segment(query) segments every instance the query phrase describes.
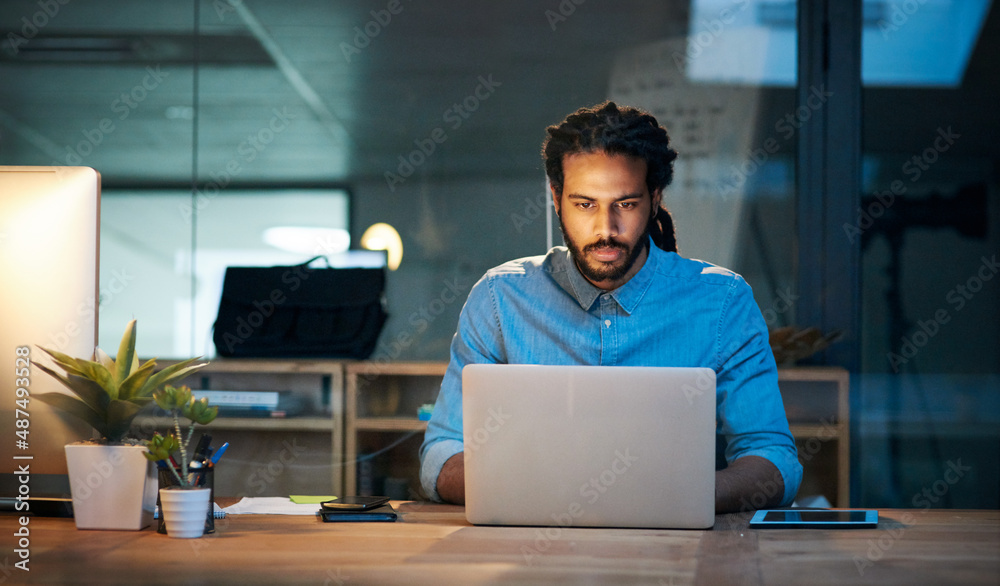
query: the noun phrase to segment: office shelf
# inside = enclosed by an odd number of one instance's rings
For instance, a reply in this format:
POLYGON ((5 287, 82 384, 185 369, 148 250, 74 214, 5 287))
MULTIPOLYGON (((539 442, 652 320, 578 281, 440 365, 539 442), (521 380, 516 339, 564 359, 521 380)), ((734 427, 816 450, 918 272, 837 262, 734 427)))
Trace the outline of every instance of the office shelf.
MULTIPOLYGON (((228 440, 231 446, 216 470, 216 490, 219 495, 275 496, 293 494, 343 494, 343 430, 344 362, 337 360, 292 359, 234 359, 218 358, 179 383, 189 385, 193 390, 280 391, 292 394, 299 409, 297 414, 284 417, 256 417, 220 416, 207 426, 197 426, 196 433, 211 433, 215 447, 228 440)), ((171 430, 172 420, 167 417, 138 417, 134 426, 143 435, 171 430)), ((164 368, 176 362, 164 360, 157 362, 158 368, 164 368)))
POLYGON ((835 507, 849 507, 850 466, 849 374, 845 369, 832 367, 796 367, 779 369, 779 385, 791 432, 796 442, 804 472, 799 498, 822 495, 835 507))
MULTIPOLYGON (((332 433, 335 427, 332 419, 316 417, 255 418, 218 416, 209 426, 198 426, 199 430, 209 432, 222 429, 229 430, 240 430, 253 429, 263 431, 300 431, 332 433)), ((165 417, 148 417, 143 420, 157 427, 168 427, 173 425, 173 419, 165 417)))
MULTIPOLYGON (((336 495, 394 492, 401 498, 424 498, 419 482, 418 451, 427 423, 416 418, 419 406, 435 402, 447 364, 443 362, 414 362, 384 363, 351 361, 288 359, 218 359, 183 382, 195 389, 258 390, 287 390, 306 400, 306 408, 301 416, 278 418, 221 417, 201 429, 213 435, 215 446, 230 440, 233 446, 217 472, 216 484, 226 493, 255 496, 331 492, 336 495)), ((841 368, 804 367, 779 369, 779 386, 804 473, 800 497, 823 495, 836 507, 849 507, 849 373, 841 368)), ((169 429, 171 421, 162 417, 139 417, 135 426, 145 433, 169 429)), ((161 368, 174 362, 160 361, 161 368)))
POLYGON ((417 410, 422 404, 433 403, 436 399, 447 364, 442 362, 408 362, 392 363, 358 362, 345 365, 346 396, 345 405, 345 487, 350 491, 352 487, 360 494, 399 492, 390 496, 397 498, 420 498, 425 496, 420 489, 418 451, 427 422, 417 419, 417 410))
POLYGON ((356 419, 354 423, 354 429, 360 431, 424 431, 428 422, 400 417, 381 417, 379 418, 370 418, 356 419))

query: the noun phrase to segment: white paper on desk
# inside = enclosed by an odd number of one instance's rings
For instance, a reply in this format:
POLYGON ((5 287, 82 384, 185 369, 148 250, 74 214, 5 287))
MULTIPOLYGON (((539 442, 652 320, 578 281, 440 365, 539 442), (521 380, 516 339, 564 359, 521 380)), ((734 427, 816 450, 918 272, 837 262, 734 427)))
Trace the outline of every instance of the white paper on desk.
POLYGON ((243 497, 240 501, 223 509, 228 514, 267 514, 290 515, 316 515, 320 507, 316 504, 298 504, 293 502, 287 497, 243 497))

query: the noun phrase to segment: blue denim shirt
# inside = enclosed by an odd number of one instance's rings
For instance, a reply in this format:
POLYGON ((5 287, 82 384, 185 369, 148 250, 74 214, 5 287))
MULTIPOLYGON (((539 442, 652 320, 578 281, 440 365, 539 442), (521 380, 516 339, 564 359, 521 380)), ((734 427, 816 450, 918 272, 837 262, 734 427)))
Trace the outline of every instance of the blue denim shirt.
POLYGON ((511 261, 488 271, 474 286, 463 309, 451 348, 451 357, 420 452, 422 485, 430 498, 439 500, 435 485, 444 462, 463 450, 461 371, 470 363, 564 364, 711 367, 717 374, 717 433, 724 436, 727 463, 751 454, 768 459, 781 472, 784 483, 783 504, 791 503, 800 485, 802 472, 777 385, 777 373, 765 323, 748 284, 737 274, 706 262, 686 259, 651 245, 645 264, 632 278, 616 290, 606 292, 590 284, 577 269, 566 247, 554 247, 547 255, 511 261))

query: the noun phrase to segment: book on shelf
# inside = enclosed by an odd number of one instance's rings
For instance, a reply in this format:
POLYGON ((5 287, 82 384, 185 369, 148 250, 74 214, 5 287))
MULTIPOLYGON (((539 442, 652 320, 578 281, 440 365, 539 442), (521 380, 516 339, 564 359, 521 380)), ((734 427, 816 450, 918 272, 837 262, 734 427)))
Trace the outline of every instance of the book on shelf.
POLYGON ((219 417, 242 417, 265 418, 293 417, 302 413, 305 407, 305 402, 302 397, 297 396, 288 391, 252 391, 230 390, 192 390, 195 399, 207 398, 210 404, 219 407, 219 417))
POLYGON ((210 404, 221 407, 251 407, 276 409, 279 404, 281 394, 277 391, 247 391, 225 390, 193 390, 192 393, 195 399, 207 398, 210 404))

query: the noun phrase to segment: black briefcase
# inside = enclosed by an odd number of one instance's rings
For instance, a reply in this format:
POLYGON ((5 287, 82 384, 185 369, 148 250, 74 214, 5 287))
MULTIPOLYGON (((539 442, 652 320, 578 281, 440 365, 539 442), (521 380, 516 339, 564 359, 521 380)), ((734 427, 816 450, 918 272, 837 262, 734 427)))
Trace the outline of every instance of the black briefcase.
POLYGON ((308 266, 315 258, 300 265, 264 267, 227 267, 218 314, 214 327, 213 339, 218 355, 226 357, 318 357, 363 359, 371 356, 387 316, 384 305, 385 268, 312 268, 308 266))

